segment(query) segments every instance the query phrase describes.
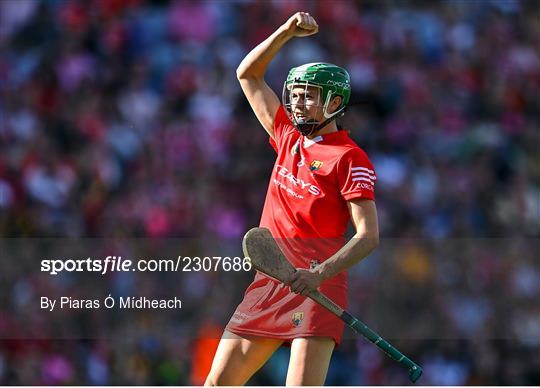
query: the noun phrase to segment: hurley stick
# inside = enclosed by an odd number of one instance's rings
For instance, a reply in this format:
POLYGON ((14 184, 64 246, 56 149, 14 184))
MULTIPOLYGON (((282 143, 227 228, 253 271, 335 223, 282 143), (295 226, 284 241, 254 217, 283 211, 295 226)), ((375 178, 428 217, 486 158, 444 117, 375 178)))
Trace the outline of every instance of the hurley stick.
MULTIPOLYGON (((245 256, 250 258, 252 264, 255 269, 285 284, 289 284, 292 276, 296 271, 295 269, 286 258, 274 239, 269 230, 265 228, 253 228, 246 233, 243 240, 243 251, 245 256)), ((313 290, 307 295, 312 299, 330 311, 341 319, 355 331, 361 334, 393 359, 408 368, 410 380, 414 383, 419 379, 422 374, 422 368, 398 350, 385 340, 378 334, 358 319, 353 316, 317 290, 313 290)))

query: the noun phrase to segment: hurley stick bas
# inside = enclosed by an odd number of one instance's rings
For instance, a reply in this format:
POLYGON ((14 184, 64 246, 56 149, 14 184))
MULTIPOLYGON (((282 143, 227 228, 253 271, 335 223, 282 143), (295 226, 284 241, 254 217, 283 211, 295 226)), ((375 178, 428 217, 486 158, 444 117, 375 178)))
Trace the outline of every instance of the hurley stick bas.
MULTIPOLYGON (((253 228, 246 233, 243 240, 243 251, 245 256, 250 258, 252 264, 255 269, 285 284, 289 284, 291 277, 296 271, 295 269, 286 258, 274 239, 269 230, 265 228, 253 228)), ((355 331, 361 334, 367 339, 387 354, 387 355, 407 368, 409 372, 409 378, 413 383, 417 381, 422 374, 422 368, 398 350, 385 340, 378 334, 362 322, 340 307, 334 302, 315 289, 308 294, 309 297, 336 315, 355 331)))

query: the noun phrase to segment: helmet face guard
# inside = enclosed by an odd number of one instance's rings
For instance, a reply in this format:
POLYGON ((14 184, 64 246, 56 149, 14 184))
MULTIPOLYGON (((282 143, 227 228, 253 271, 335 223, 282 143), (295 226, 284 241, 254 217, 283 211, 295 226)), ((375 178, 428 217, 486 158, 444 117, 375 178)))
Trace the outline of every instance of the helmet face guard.
POLYGON ((322 91, 321 87, 304 82, 299 81, 299 82, 294 81, 288 85, 284 84, 282 100, 290 119, 297 130, 304 136, 308 136, 315 132, 317 128, 321 123, 313 118, 308 116, 307 107, 310 106, 323 110, 324 106, 321 102, 322 91), (316 100, 313 102, 313 97, 309 98, 307 96, 313 92, 313 88, 317 88, 316 93, 317 93, 316 100), (303 94, 303 101, 295 101, 294 93, 303 94), (297 114, 298 110, 302 113, 297 114))
POLYGON ((291 69, 285 82, 283 87, 282 102, 295 128, 304 136, 308 136, 316 132, 333 120, 343 115, 350 98, 351 92, 349 75, 346 70, 338 66, 326 63, 310 63, 291 69), (306 99, 304 98, 303 106, 298 104, 292 100, 292 91, 300 88, 304 89, 304 97, 308 92, 308 87, 316 87, 319 91, 317 104, 311 106, 320 106, 325 120, 321 122, 315 120, 311 118, 306 119, 304 115, 298 117, 293 111, 293 107, 297 109, 300 108, 305 115, 306 109, 306 99), (332 113, 328 113, 328 108, 332 99, 339 95, 342 99, 340 106, 332 113))

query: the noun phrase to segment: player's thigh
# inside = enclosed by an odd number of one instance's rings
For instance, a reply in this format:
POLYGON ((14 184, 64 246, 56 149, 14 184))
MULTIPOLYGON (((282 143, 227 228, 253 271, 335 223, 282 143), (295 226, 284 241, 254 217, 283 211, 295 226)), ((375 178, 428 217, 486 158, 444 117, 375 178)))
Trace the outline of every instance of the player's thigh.
POLYGON ((289 385, 323 385, 325 381, 332 353, 335 346, 334 340, 329 337, 309 337, 305 338, 297 338, 292 341, 290 360, 286 384, 289 385))
POLYGON ((227 331, 226 330, 219 344, 212 365, 211 370, 206 380, 205 385, 244 385, 249 379, 270 357, 277 348, 282 344, 282 340, 258 337, 250 337, 244 338, 227 331))

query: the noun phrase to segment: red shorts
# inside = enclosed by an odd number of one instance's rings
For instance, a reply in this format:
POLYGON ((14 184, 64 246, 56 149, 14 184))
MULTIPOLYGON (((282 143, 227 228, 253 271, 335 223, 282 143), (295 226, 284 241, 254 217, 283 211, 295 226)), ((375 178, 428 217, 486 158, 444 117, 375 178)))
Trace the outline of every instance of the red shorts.
MULTIPOLYGON (((257 272, 253 281, 247 289, 243 300, 237 308, 225 329, 240 336, 248 335, 279 339, 290 341, 295 338, 316 336, 329 337, 333 338, 337 345, 340 342, 345 324, 336 316, 309 298, 291 292, 289 287, 257 272)), ((347 289, 345 285, 325 284, 323 283, 319 290, 343 308, 347 308, 347 289)))

